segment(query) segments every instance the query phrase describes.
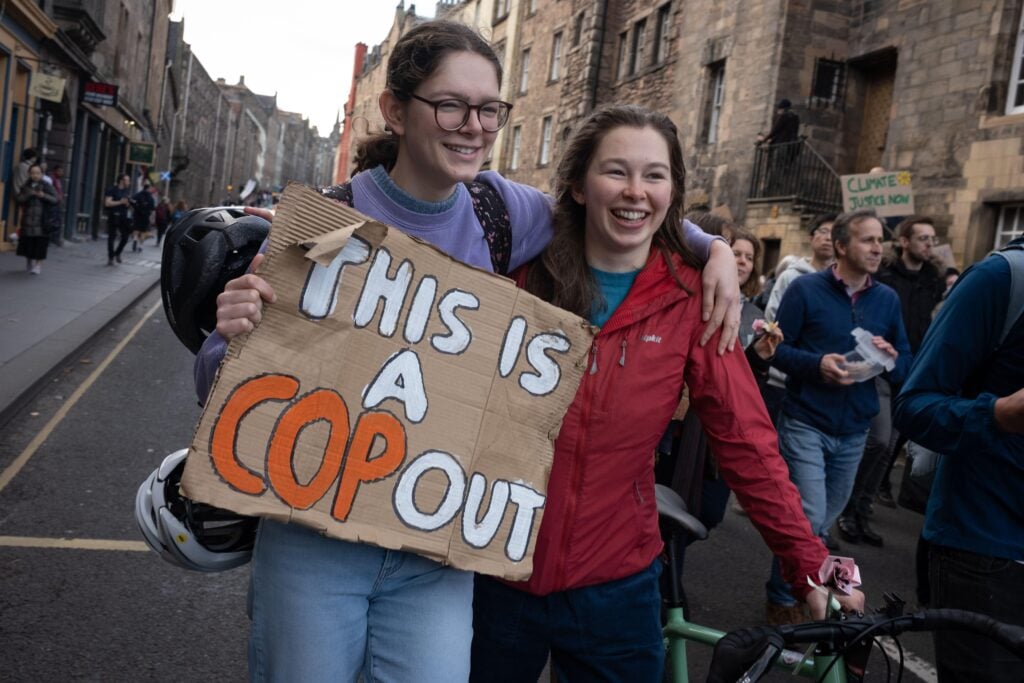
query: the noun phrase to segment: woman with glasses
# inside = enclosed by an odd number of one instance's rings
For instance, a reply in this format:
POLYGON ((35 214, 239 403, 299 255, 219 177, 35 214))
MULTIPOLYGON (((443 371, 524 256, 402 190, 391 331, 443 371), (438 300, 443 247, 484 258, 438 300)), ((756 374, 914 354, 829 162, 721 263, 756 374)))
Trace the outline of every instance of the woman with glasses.
MULTIPOLYGON (((409 553, 332 539, 300 526, 262 520, 253 555, 251 593, 250 675, 253 679, 354 681, 361 672, 366 681, 463 681, 468 678, 472 632, 473 575, 409 553)), ((485 182, 500 194, 511 224, 510 269, 535 257, 552 238, 551 199, 537 189, 508 181, 495 172, 480 172, 500 128, 508 122, 511 105, 500 100, 501 65, 490 46, 470 28, 454 23, 433 20, 411 29, 396 43, 388 62, 387 87, 378 100, 388 131, 362 142, 356 156, 357 173, 351 180, 351 201, 358 211, 429 242, 463 262, 492 271, 491 253, 466 184, 471 181, 485 182)), ((218 333, 210 336, 196 360, 196 383, 201 397, 207 393, 225 348, 225 339, 250 331, 260 318, 261 303, 275 297, 265 281, 252 273, 229 283, 218 299, 218 333)), ((706 268, 705 283, 713 291, 724 292, 706 333, 709 338, 737 294, 735 260, 723 242, 706 268)), ((692 227, 687 233, 695 251, 707 262, 712 240, 692 227)), ((725 331, 723 344, 736 336, 733 325, 725 331)))

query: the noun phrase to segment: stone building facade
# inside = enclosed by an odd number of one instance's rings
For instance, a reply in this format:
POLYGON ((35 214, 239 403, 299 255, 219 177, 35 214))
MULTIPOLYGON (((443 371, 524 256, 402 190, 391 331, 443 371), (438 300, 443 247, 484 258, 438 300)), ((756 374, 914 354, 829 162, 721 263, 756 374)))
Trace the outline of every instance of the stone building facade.
MULTIPOLYGON (((1024 230, 1024 30, 1021 0, 848 0, 696 0, 495 0, 490 13, 490 37, 506 68, 503 96, 514 104, 512 119, 497 140, 490 164, 511 178, 547 189, 562 144, 579 120, 595 107, 608 102, 637 102, 668 113, 679 127, 686 159, 688 203, 724 207, 765 239, 767 267, 784 254, 806 249, 804 227, 816 211, 835 206, 840 175, 868 171, 875 166, 912 172, 917 212, 932 216, 955 264, 965 265, 1024 230), (794 172, 794 191, 777 197, 766 191, 756 138, 770 128, 778 100, 789 98, 801 120, 800 164, 794 172)), ((352 110, 367 121, 377 121, 376 98, 382 88, 387 49, 412 19, 401 5, 388 38, 368 53, 352 110)), ((445 16, 463 16, 476 10, 474 0, 442 2, 445 16)))
POLYGON ((220 183, 227 144, 228 101, 222 95, 216 83, 183 39, 184 22, 171 22, 168 45, 169 86, 164 96, 167 119, 164 123, 166 144, 162 145, 158 154, 158 179, 162 172, 170 171, 170 178, 164 177, 159 184, 162 193, 167 195, 174 204, 183 199, 189 207, 215 204, 221 200, 220 183))

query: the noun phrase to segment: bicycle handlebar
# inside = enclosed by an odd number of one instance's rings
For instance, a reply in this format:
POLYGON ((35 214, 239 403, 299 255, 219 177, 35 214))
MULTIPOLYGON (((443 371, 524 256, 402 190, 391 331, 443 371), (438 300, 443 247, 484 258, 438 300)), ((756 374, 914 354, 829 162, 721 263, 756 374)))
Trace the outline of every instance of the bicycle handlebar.
POLYGON ((894 616, 884 613, 869 615, 843 615, 836 619, 781 626, 764 626, 742 629, 728 633, 716 644, 707 680, 724 683, 738 680, 767 648, 774 648, 778 652, 784 647, 813 643, 828 643, 838 652, 859 641, 879 635, 895 636, 908 631, 929 631, 953 629, 967 630, 986 637, 1002 645, 1018 657, 1024 659, 1024 627, 1002 623, 984 615, 957 609, 929 609, 910 614, 894 616))
POLYGON ((929 609, 906 615, 892 616, 884 614, 845 617, 835 621, 822 621, 776 627, 787 645, 818 642, 833 642, 841 646, 860 639, 870 629, 870 635, 898 635, 907 631, 930 631, 952 629, 969 630, 1001 644, 1019 657, 1024 658, 1024 627, 1001 623, 985 615, 957 609, 929 609))

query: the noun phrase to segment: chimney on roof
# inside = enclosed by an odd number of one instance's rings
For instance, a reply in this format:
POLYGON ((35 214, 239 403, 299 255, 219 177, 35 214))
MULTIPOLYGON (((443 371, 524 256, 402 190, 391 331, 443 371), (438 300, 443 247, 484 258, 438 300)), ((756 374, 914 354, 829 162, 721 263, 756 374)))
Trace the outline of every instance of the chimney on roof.
POLYGON ((245 85, 244 76, 245 75, 240 75, 238 84, 239 86, 243 86, 245 85))

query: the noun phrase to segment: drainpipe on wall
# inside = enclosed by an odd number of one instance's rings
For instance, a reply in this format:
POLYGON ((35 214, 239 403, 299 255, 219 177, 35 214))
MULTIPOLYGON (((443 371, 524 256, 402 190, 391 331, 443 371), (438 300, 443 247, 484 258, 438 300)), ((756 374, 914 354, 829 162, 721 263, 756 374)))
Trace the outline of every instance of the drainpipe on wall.
POLYGON ((588 113, 594 110, 597 105, 601 57, 603 53, 607 24, 608 0, 600 0, 600 9, 597 15, 598 26, 596 48, 596 60, 592 60, 593 67, 588 67, 591 79, 590 86, 590 96, 587 110, 584 114, 588 113))

